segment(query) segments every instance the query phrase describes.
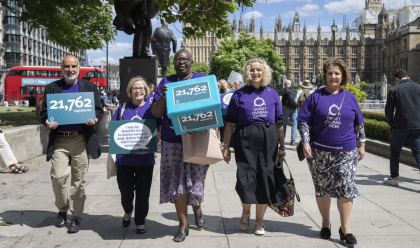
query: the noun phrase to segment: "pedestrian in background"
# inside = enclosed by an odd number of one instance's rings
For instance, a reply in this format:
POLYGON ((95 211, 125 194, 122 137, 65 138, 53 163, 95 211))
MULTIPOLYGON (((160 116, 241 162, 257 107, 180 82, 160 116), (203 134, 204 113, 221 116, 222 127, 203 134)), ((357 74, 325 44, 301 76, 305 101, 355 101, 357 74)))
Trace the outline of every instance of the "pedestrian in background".
POLYGON ((290 118, 291 126, 291 136, 290 145, 295 147, 296 143, 295 142, 297 134, 297 120, 296 122, 297 114, 297 102, 295 101, 297 93, 292 87, 291 89, 291 81, 289 80, 285 80, 283 84, 283 89, 281 89, 279 93, 281 102, 282 102, 283 118, 283 126, 284 138, 286 138, 286 133, 288 121, 290 118))
POLYGON ((234 127, 235 131, 233 135, 235 146, 235 158, 237 166, 237 180, 235 188, 240 198, 242 205, 242 215, 240 221, 240 227, 243 231, 248 229, 251 212, 251 204, 256 204, 254 235, 265 235, 263 219, 268 205, 280 202, 283 198, 288 197, 290 193, 286 185, 286 179, 282 171, 274 165, 279 152, 282 160, 286 154, 284 145, 283 128, 283 116, 281 103, 278 93, 267 85, 271 82, 271 69, 263 58, 253 58, 248 60, 243 69, 244 86, 233 94, 226 116, 226 124, 224 138, 224 149, 223 154, 225 162, 229 163, 231 158, 230 143, 234 127), (280 142, 280 149, 277 147, 280 142))
POLYGON ((6 140, 2 129, 0 129, 0 167, 1 171, 6 170, 4 169, 8 168, 8 172, 14 174, 21 174, 28 171, 30 167, 18 165, 19 164, 10 147, 7 141, 6 140))
POLYGON ((64 57, 61 63, 61 67, 64 78, 60 80, 52 82, 45 87, 45 98, 42 105, 41 118, 43 124, 50 129, 47 153, 47 161, 52 161, 52 166, 50 174, 55 198, 55 204, 59 211, 55 223, 55 227, 64 227, 67 221, 67 211, 70 210, 71 214, 70 226, 68 228, 68 233, 74 233, 79 232, 86 196, 85 191, 86 181, 85 181, 89 165, 89 156, 93 159, 99 158, 101 154, 99 140, 94 129, 94 125, 102 119, 103 113, 103 108, 101 107, 99 94, 96 85, 86 80, 78 78, 80 68, 78 59, 75 56, 69 55, 64 57), (90 119, 84 124, 59 125, 57 122, 49 123, 48 119, 47 104, 49 94, 72 93, 76 92, 93 92, 94 97, 95 115, 95 120, 90 119), (66 185, 67 179, 71 173, 71 187, 69 198, 66 185))
MULTIPOLYGON (((130 154, 117 154, 115 163, 118 165, 117 176, 117 181, 121 196, 121 203, 125 212, 122 221, 122 227, 128 227, 131 221, 131 216, 134 208, 135 212, 134 221, 136 225, 136 233, 141 234, 146 232, 145 220, 149 210, 149 199, 155 161, 154 153, 130 154), (135 196, 135 209, 132 205, 135 196)), ((148 97, 151 92, 149 87, 147 86, 146 81, 142 76, 131 78, 128 84, 126 92, 128 97, 132 99, 130 102, 124 103, 117 108, 116 113, 111 120, 113 121, 148 119, 155 119, 151 112, 151 106, 148 97)), ((160 126, 160 119, 156 125, 160 126)))
POLYGON ((152 112, 155 118, 162 118, 161 145, 160 191, 160 204, 167 203, 175 203, 179 224, 178 231, 173 240, 177 242, 185 241, 185 237, 189 235, 189 227, 187 215, 188 213, 188 205, 192 205, 195 218, 195 223, 198 228, 203 228, 205 224, 205 220, 202 214, 201 204, 204 200, 204 183, 209 165, 205 165, 183 162, 183 148, 181 135, 176 135, 171 121, 166 114, 166 98, 167 84, 190 79, 202 77, 207 75, 200 73, 191 72, 193 62, 191 53, 185 49, 181 49, 174 55, 174 66, 176 74, 163 78, 156 89, 152 107, 152 112))
POLYGON ((108 110, 111 114, 111 119, 114 116, 116 109, 117 106, 114 98, 111 91, 108 91, 103 97, 103 104, 106 110, 108 110))
POLYGON ((399 185, 399 160, 402 148, 405 142, 407 141, 411 148, 412 153, 420 169, 420 98, 420 85, 412 81, 405 70, 400 69, 395 72, 396 86, 392 87, 388 93, 385 109, 386 120, 391 129, 390 144, 390 177, 384 178, 383 183, 390 185, 397 186, 399 185))
MULTIPOLYGON (((306 100, 308 96, 314 92, 313 90, 313 86, 309 80, 310 79, 305 79, 304 82, 301 82, 300 85, 303 88, 298 91, 297 92, 295 100, 297 102, 298 106, 298 110, 302 107, 305 100, 306 100)), ((321 86, 320 90, 322 88, 321 86)))
POLYGON ((339 211, 341 225, 339 229, 340 239, 351 245, 357 244, 355 236, 351 233, 350 220, 353 203, 353 199, 360 196, 355 184, 355 175, 358 161, 363 159, 365 152, 365 144, 364 119, 356 98, 351 92, 343 90, 342 86, 347 84, 350 79, 350 73, 344 62, 340 59, 330 58, 323 64, 323 83, 325 87, 316 91, 307 98, 298 114, 298 126, 303 142, 303 148, 314 183, 317 204, 322 218, 322 228, 320 234, 322 238, 329 239, 331 235, 330 212, 331 198, 337 198, 337 206, 339 211))

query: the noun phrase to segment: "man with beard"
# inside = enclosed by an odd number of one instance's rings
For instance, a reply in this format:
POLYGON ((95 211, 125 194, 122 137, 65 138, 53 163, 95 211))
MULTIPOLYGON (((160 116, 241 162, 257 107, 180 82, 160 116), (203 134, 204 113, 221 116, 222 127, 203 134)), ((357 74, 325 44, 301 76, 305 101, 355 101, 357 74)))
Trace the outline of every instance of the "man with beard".
POLYGON ((77 233, 80 229, 80 223, 86 197, 85 192, 85 180, 89 164, 89 156, 94 159, 98 158, 101 155, 99 141, 94 130, 94 125, 101 120, 103 113, 101 106, 98 92, 94 83, 78 78, 79 72, 79 61, 75 56, 69 55, 62 59, 61 67, 64 78, 53 82, 47 85, 45 89, 45 98, 43 102, 41 114, 41 121, 50 130, 47 154, 47 161, 51 160, 52 167, 50 172, 55 199, 55 204, 59 210, 55 224, 56 227, 64 227, 67 221, 67 209, 71 212, 70 226, 68 228, 68 233, 77 233), (57 122, 49 123, 47 110, 48 94, 72 93, 76 92, 93 92, 94 96, 96 120, 89 119, 83 124, 60 125, 57 122), (67 177, 71 174, 71 182, 70 197, 68 197, 68 192, 66 186, 67 177))

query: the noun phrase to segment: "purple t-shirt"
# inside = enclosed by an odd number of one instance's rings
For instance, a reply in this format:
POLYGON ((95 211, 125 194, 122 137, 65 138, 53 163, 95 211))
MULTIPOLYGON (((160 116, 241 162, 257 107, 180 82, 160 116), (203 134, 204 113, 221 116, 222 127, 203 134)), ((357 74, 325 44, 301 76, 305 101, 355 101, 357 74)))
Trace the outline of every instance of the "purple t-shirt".
MULTIPOLYGON (((182 137, 181 135, 177 136, 175 133, 172 123, 172 122, 168 117, 166 111, 162 119, 161 140, 166 142, 175 143, 182 143, 182 137)), ((176 75, 171 75, 173 76, 169 76, 162 79, 159 84, 155 91, 155 93, 153 99, 153 104, 157 102, 161 96, 162 95, 161 91, 161 87, 164 85, 175 82, 179 82, 176 75)), ((193 75, 191 79, 196 78, 207 76, 206 74, 198 73, 193 73, 193 75)))
MULTIPOLYGON (((362 113, 355 96, 351 92, 347 91, 340 113, 330 125, 324 130, 319 138, 311 146, 315 148, 324 151, 334 152, 349 151, 354 150, 357 146, 355 127, 355 125, 361 125, 364 121, 362 113)), ((312 139, 317 137, 326 123, 334 117, 340 106, 344 93, 343 89, 337 94, 329 94, 324 87, 311 94, 306 100, 299 112, 297 119, 299 121, 307 123, 310 128, 311 143, 312 139)))
MULTIPOLYGON (((131 102, 127 102, 122 118, 120 118, 123 104, 120 104, 115 113, 111 121, 122 120, 127 120, 150 119, 155 119, 151 112, 151 106, 149 102, 145 100, 145 104, 142 106, 136 106, 131 102)), ((140 154, 116 154, 116 162, 118 165, 133 166, 151 166, 155 165, 155 160, 154 153, 144 153, 140 154)), ((160 124, 160 120, 157 120, 157 126, 161 125, 160 124)))
MULTIPOLYGON (((78 131, 82 131, 83 129, 81 124, 70 124, 66 125, 59 125, 57 128, 58 131, 66 131, 71 132, 78 131)), ((79 92, 79 85, 77 81, 75 84, 71 85, 69 85, 65 83, 62 84, 62 93, 75 93, 79 92)))
POLYGON ((238 120, 237 124, 243 126, 247 125, 264 123, 275 124, 276 118, 283 115, 282 108, 279 96, 275 90, 267 86, 260 87, 259 89, 256 89, 252 86, 247 86, 235 91, 230 102, 226 115, 230 117, 237 118, 238 120))

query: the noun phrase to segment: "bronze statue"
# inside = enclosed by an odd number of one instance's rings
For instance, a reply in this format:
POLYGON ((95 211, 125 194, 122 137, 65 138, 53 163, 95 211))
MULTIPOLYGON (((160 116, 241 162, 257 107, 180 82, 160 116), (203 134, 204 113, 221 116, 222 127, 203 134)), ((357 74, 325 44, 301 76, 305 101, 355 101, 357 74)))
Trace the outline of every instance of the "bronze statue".
POLYGON ((150 44, 151 40, 152 30, 151 19, 155 17, 158 13, 158 9, 156 5, 153 0, 115 0, 114 5, 116 16, 113 23, 117 30, 123 31, 127 34, 130 35, 134 33, 133 46, 133 57, 140 57, 151 56, 149 49, 150 44))
POLYGON ((163 24, 161 28, 156 28, 153 34, 151 44, 153 54, 157 56, 160 65, 162 69, 162 77, 166 77, 167 68, 170 64, 169 58, 170 50, 170 43, 172 40, 173 48, 173 52, 176 53, 177 47, 177 41, 172 31, 168 28, 167 24, 163 24))

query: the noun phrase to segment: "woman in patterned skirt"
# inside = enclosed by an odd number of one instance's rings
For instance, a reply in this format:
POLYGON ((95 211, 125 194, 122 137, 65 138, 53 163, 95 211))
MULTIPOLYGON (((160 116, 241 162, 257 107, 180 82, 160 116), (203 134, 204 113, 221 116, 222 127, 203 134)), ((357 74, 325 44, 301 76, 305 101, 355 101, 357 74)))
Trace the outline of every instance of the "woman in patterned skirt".
POLYGON ((249 226, 251 204, 256 204, 256 210, 255 235, 265 235, 263 220, 268 204, 274 204, 279 202, 290 195, 283 172, 275 166, 275 160, 279 152, 282 159, 285 155, 283 128, 283 115, 281 103, 278 93, 267 85, 271 82, 271 69, 263 58, 250 58, 243 69, 244 87, 235 91, 228 106, 224 138, 224 160, 229 163, 231 156, 229 146, 234 127, 235 129, 233 136, 235 147, 235 158, 237 166, 237 180, 235 188, 242 202, 242 215, 239 227, 243 230, 247 230, 249 226), (280 142, 280 151, 277 147, 280 142))
POLYGON ((365 152, 365 145, 364 120, 356 98, 353 94, 341 88, 342 85, 346 85, 350 78, 348 68, 342 60, 331 58, 323 64, 323 83, 325 87, 316 91, 309 96, 300 110, 297 118, 299 131, 302 137, 304 154, 307 159, 314 183, 317 203, 322 219, 322 228, 320 234, 322 238, 329 239, 331 235, 330 214, 331 197, 337 198, 337 204, 340 215, 341 225, 339 229, 340 239, 351 245, 358 244, 350 228, 350 219, 353 203, 353 198, 360 196, 355 184, 355 174, 358 161, 363 159, 365 152))
POLYGON ((205 74, 191 72, 193 62, 191 54, 187 49, 181 49, 174 55, 174 64, 176 75, 169 76, 162 79, 155 92, 153 100, 152 113, 157 118, 162 118, 161 141, 161 151, 160 186, 160 204, 169 202, 175 204, 176 209, 179 221, 179 229, 173 240, 177 242, 185 241, 185 237, 189 235, 189 229, 187 215, 188 210, 187 205, 193 206, 193 210, 195 217, 195 223, 198 228, 203 228, 205 224, 205 220, 202 215, 201 204, 204 200, 204 185, 207 172, 209 165, 203 165, 183 162, 183 148, 181 135, 176 135, 171 121, 166 114, 166 98, 167 84, 184 80, 206 76, 205 74))

